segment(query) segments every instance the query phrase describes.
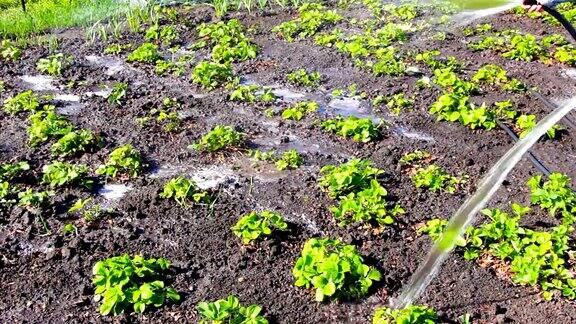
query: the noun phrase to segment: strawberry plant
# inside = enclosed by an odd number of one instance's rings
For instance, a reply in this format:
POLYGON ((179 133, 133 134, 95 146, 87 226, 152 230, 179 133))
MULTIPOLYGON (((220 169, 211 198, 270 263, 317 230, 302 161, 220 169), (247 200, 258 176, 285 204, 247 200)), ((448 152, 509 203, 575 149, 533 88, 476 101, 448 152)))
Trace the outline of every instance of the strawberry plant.
POLYGON ((101 315, 115 315, 122 314, 131 306, 136 313, 143 313, 148 306, 160 307, 168 300, 175 302, 180 300, 180 295, 171 287, 166 288, 163 279, 163 274, 172 266, 168 260, 161 258, 156 259, 152 258, 148 259, 138 255, 131 258, 127 253, 121 256, 111 257, 96 263, 93 268, 93 276, 92 281, 95 287, 95 301, 102 301, 99 308, 101 315))
POLYGON ((354 245, 346 245, 337 239, 324 239, 312 238, 307 241, 292 271, 296 286, 308 288, 314 287, 316 291, 315 296, 316 301, 322 302, 326 297, 332 297, 340 299, 357 299, 367 294, 373 282, 381 280, 381 275, 379 271, 363 263, 363 259, 354 245))
POLYGON ((319 72, 309 72, 305 69, 300 69, 292 72, 287 75, 287 80, 293 84, 298 86, 309 87, 317 87, 320 83, 322 77, 319 72))
POLYGON ((424 161, 429 161, 432 159, 432 155, 429 152, 425 151, 416 150, 416 151, 411 152, 404 155, 398 162, 402 165, 418 165, 419 162, 424 161))
POLYGON ((339 165, 340 166, 330 165, 324 166, 320 171, 321 176, 318 181, 320 187, 327 191, 328 191, 330 198, 337 198, 341 196, 347 195, 352 192, 356 192, 366 188, 370 187, 372 180, 376 180, 378 176, 384 173, 384 171, 373 167, 371 162, 367 160, 353 159, 346 163, 339 165))
POLYGON ((128 84, 126 83, 120 82, 115 84, 114 85, 112 89, 112 90, 108 96, 107 95, 107 100, 109 104, 120 106, 122 104, 121 100, 125 98, 128 88, 128 84))
POLYGON ((210 198, 207 192, 201 190, 196 186, 195 182, 186 178, 182 177, 178 177, 170 180, 165 184, 163 190, 159 195, 161 198, 168 199, 173 199, 181 206, 185 206, 189 200, 190 200, 196 203, 208 202, 210 198))
POLYGON ((228 296, 228 298, 210 302, 200 302, 196 308, 198 311, 201 318, 199 324, 244 323, 249 324, 268 324, 268 320, 263 316, 261 315, 262 307, 257 305, 251 305, 247 307, 241 305, 239 299, 234 296, 228 296))
POLYGON ((149 41, 161 41, 162 44, 167 46, 177 41, 180 36, 178 32, 175 27, 176 26, 171 25, 165 26, 159 26, 158 24, 154 24, 147 29, 145 33, 144 38, 149 41))
POLYGON ((377 52, 376 55, 378 59, 375 63, 367 65, 372 68, 372 72, 377 76, 387 75, 390 76, 400 76, 406 74, 406 65, 402 60, 397 57, 396 50, 392 47, 377 52))
POLYGON ((47 58, 43 58, 38 61, 36 66, 39 71, 50 75, 57 76, 61 75, 62 69, 66 67, 72 61, 71 57, 68 57, 61 53, 51 55, 47 58))
POLYGON ((380 137, 380 131, 378 130, 378 126, 374 125, 371 119, 367 118, 360 118, 353 116, 349 116, 345 118, 339 116, 339 117, 322 122, 321 127, 325 130, 347 138, 351 137, 354 141, 358 142, 367 143, 380 137))
POLYGON ((227 148, 234 147, 240 147, 244 145, 245 134, 235 131, 232 126, 228 126, 216 125, 212 130, 202 137, 198 143, 191 145, 191 148, 200 151, 214 152, 220 150, 227 148))
POLYGON ((302 157, 296 150, 292 149, 283 153, 281 157, 276 161, 276 166, 278 170, 295 169, 299 168, 304 162, 302 157))
MULTIPOLYGON (((523 138, 530 133, 537 123, 535 115, 527 115, 521 114, 516 120, 516 127, 522 131, 519 135, 520 138, 523 138)), ((559 131, 565 130, 562 126, 558 125, 554 125, 554 126, 547 130, 547 135, 550 139, 554 139, 559 131)))
POLYGON ((533 177, 528 180, 527 184, 531 191, 531 202, 540 206, 540 207, 549 211, 551 215, 556 215, 558 212, 563 215, 565 219, 573 218, 576 211, 576 194, 570 187, 571 179, 566 175, 559 173, 553 173, 549 176, 548 181, 543 182, 541 176, 539 175, 533 177))
POLYGON ((377 180, 372 179, 369 186, 362 190, 357 192, 352 192, 345 196, 341 196, 339 200, 339 205, 330 207, 330 210, 335 218, 340 221, 339 225, 344 226, 353 223, 370 222, 374 222, 379 226, 383 226, 390 225, 395 223, 395 217, 406 212, 398 205, 390 207, 386 200, 387 190, 379 184, 377 180))
POLYGON ((273 102, 277 99, 276 95, 272 91, 272 89, 268 87, 261 87, 257 85, 239 85, 230 93, 229 98, 230 101, 235 101, 251 103, 256 102, 263 102, 268 103, 273 102))
POLYGON ((29 145, 33 147, 45 142, 51 138, 60 138, 72 131, 73 127, 67 119, 57 114, 53 110, 53 106, 51 109, 36 112, 29 117, 30 126, 27 130, 29 137, 29 145))
POLYGON ((51 150, 53 156, 64 157, 73 156, 87 151, 95 147, 99 146, 101 142, 99 137, 90 130, 84 129, 80 129, 82 130, 68 132, 52 145, 51 150))
POLYGON ((203 87, 209 89, 213 89, 219 86, 232 80, 232 68, 229 63, 225 64, 218 63, 207 61, 202 61, 196 65, 192 73, 192 82, 202 86, 203 87))
POLYGON ((21 56, 22 54, 22 50, 16 46, 10 41, 6 39, 0 41, 0 58, 1 58, 6 61, 14 61, 18 60, 21 56))
POLYGON ((272 31, 280 35, 289 42, 293 41, 297 38, 304 38, 313 36, 321 29, 328 25, 337 23, 344 18, 333 10, 326 10, 323 5, 316 3, 306 3, 299 7, 299 18, 285 22, 273 28, 272 31))
POLYGON ((42 171, 43 173, 42 181, 52 187, 59 187, 67 185, 78 184, 89 188, 93 185, 93 181, 86 178, 89 170, 86 165, 74 165, 64 162, 56 161, 51 164, 44 166, 42 171))
POLYGON ((4 102, 3 110, 7 113, 13 115, 25 111, 35 111, 39 109, 41 105, 40 106, 39 98, 31 89, 26 91, 22 92, 13 97, 6 99, 4 102))
POLYGON ((25 171, 30 170, 30 166, 28 162, 24 161, 13 163, 8 163, 0 165, 0 182, 5 181, 9 181, 21 175, 25 171))
POLYGON ((501 86, 503 90, 514 92, 527 92, 527 86, 517 79, 508 77, 506 70, 497 65, 489 64, 484 66, 477 71, 473 77, 473 81, 479 83, 483 83, 489 85, 496 85, 501 86))
POLYGON ((534 36, 530 34, 525 35, 516 35, 512 37, 509 50, 503 54, 503 57, 512 59, 525 61, 530 62, 542 57, 545 53, 544 49, 538 44, 538 42, 534 36))
POLYGON ((119 175, 123 177, 137 177, 143 168, 143 163, 139 152, 133 148, 131 144, 126 144, 115 149, 111 152, 108 161, 104 164, 98 167, 96 171, 97 174, 106 176, 108 178, 115 178, 119 175))
POLYGON ((404 93, 400 92, 389 97, 386 104, 390 111, 395 115, 399 115, 401 111, 411 110, 413 108, 414 102, 415 97, 407 98, 404 93))
POLYGON ((424 187, 434 192, 441 190, 450 193, 454 193, 456 190, 458 185, 464 182, 464 180, 456 177, 452 176, 436 165, 430 165, 425 168, 418 168, 412 176, 412 180, 416 187, 420 188, 424 187))
POLYGON ((565 63, 571 66, 576 66, 576 50, 573 45, 569 44, 570 45, 565 45, 557 47, 554 54, 554 58, 558 61, 562 63, 565 63))
POLYGON ((127 62, 134 62, 147 63, 151 64, 161 59, 161 57, 158 51, 158 46, 154 44, 150 43, 143 43, 142 45, 135 49, 132 53, 127 56, 127 62))
POLYGON ((288 226, 281 214, 276 212, 268 211, 257 212, 253 211, 241 218, 232 228, 233 233, 238 237, 242 239, 243 244, 247 245, 258 239, 262 236, 267 236, 271 234, 273 230, 278 230, 283 231, 287 230, 288 226))
POLYGON ((298 121, 304 118, 310 113, 316 112, 319 108, 318 102, 313 101, 304 101, 296 103, 292 106, 283 110, 281 116, 285 119, 298 121))
POLYGON ((159 61, 156 61, 155 69, 155 73, 160 76, 164 76, 167 74, 171 74, 178 77, 184 75, 185 71, 184 63, 180 62, 174 62, 161 60, 157 60, 159 61))
POLYGON ((232 62, 242 62, 247 60, 256 58, 258 51, 258 47, 245 39, 233 45, 226 43, 222 43, 218 44, 213 47, 211 57, 213 61, 219 63, 228 64, 232 62))
POLYGON ((484 105, 477 107, 471 102, 468 96, 451 93, 445 93, 439 97, 435 103, 430 107, 429 112, 436 115, 438 120, 445 120, 453 122, 458 122, 473 129, 479 128, 479 127, 490 130, 496 127, 495 114, 484 105))
POLYGON ((54 194, 53 192, 47 191, 36 192, 29 188, 25 190, 18 193, 18 206, 29 208, 42 208, 47 201, 48 198, 54 194))
POLYGON ((132 44, 125 44, 123 45, 121 44, 114 43, 109 45, 104 49, 104 54, 119 54, 128 49, 132 48, 132 44))
POLYGON ((438 315, 434 309, 424 306, 411 305, 402 309, 394 309, 386 307, 377 308, 373 317, 373 324, 432 324, 439 323, 438 315))

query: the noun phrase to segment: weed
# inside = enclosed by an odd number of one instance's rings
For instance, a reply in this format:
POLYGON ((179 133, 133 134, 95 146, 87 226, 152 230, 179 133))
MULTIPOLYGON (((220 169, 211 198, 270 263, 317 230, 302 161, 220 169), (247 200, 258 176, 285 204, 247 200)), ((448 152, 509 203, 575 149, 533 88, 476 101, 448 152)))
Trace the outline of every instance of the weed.
POLYGON ((302 157, 296 150, 292 149, 283 153, 281 157, 276 161, 276 165, 277 169, 281 171, 287 169, 296 169, 300 167, 304 162, 302 157))
POLYGON ((202 137, 198 143, 191 145, 191 148, 200 151, 214 152, 220 150, 230 147, 240 147, 244 145, 245 134, 235 131, 232 126, 228 126, 216 125, 212 130, 202 137))
POLYGON ((412 180, 416 187, 420 188, 424 187, 429 189, 434 192, 441 190, 450 193, 455 193, 458 185, 464 182, 464 180, 450 175, 438 166, 436 165, 430 165, 425 168, 418 168, 412 177, 412 180))
POLYGON ((302 119, 310 113, 316 112, 319 107, 318 103, 314 101, 301 101, 303 102, 298 102, 292 106, 283 110, 281 116, 285 119, 298 121, 302 119))
POLYGON ((368 118, 360 118, 353 116, 349 116, 345 118, 340 116, 335 119, 330 119, 322 122, 321 127, 325 130, 334 133, 344 137, 350 137, 357 142, 367 143, 380 137, 380 133, 377 126, 368 118))
POLYGON ((212 302, 200 302, 196 307, 201 317, 200 324, 204 324, 233 323, 268 324, 268 320, 260 314, 262 310, 262 307, 257 305, 251 305, 247 307, 241 305, 239 299, 234 296, 230 296, 226 299, 222 299, 212 302))
POLYGON ((315 300, 321 302, 327 297, 334 297, 344 299, 352 298, 356 299, 366 295, 373 282, 381 280, 381 275, 378 270, 363 263, 363 259, 357 251, 355 246, 343 244, 339 239, 321 239, 313 238, 308 240, 305 244, 300 257, 297 261, 292 271, 295 281, 296 286, 309 288, 312 286, 316 289, 315 300))
POLYGON ((287 80, 292 83, 299 86, 310 87, 317 87, 320 83, 322 77, 319 72, 307 72, 306 69, 300 69, 292 72, 287 75, 287 80))
POLYGON ((127 62, 137 62, 151 64, 162 58, 158 52, 158 46, 154 44, 150 43, 144 43, 134 50, 127 58, 127 62))
POLYGON ((130 177, 137 177, 143 167, 143 163, 139 152, 134 149, 132 145, 126 144, 117 148, 111 152, 108 160, 105 164, 98 167, 95 173, 111 178, 115 178, 120 175, 130 177))
POLYGON ((42 181, 52 187, 59 187, 67 185, 78 184, 89 188, 93 185, 93 181, 86 178, 89 170, 86 165, 74 165, 64 162, 56 161, 51 164, 44 166, 42 171, 43 173, 42 181))
POLYGON ((173 199, 181 206, 185 206, 189 200, 191 200, 196 203, 209 202, 210 198, 207 192, 201 190, 196 186, 195 182, 186 178, 182 177, 178 177, 170 180, 165 184, 163 190, 159 196, 165 199, 173 199))
POLYGON ((171 265, 169 261, 163 258, 155 259, 147 259, 139 255, 132 257, 125 255, 112 257, 98 262, 94 265, 92 281, 95 287, 95 301, 102 301, 99 310, 102 315, 110 314, 117 315, 122 313, 131 305, 136 313, 143 313, 147 306, 161 307, 167 299, 175 302, 180 300, 179 294, 172 288, 165 288, 162 273, 167 271, 171 265))
POLYGON ((233 233, 242 240, 245 245, 250 244, 254 241, 265 235, 267 236, 271 234, 273 230, 278 230, 282 231, 287 230, 288 225, 280 213, 269 211, 255 212, 253 211, 241 218, 232 228, 233 233))

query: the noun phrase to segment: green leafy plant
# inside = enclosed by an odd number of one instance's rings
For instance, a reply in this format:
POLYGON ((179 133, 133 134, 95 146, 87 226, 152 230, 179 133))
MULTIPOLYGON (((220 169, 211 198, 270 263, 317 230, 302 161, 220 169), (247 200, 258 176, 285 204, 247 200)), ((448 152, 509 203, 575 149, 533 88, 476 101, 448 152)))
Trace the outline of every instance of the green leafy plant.
POLYGON ((310 87, 315 87, 319 85, 322 78, 319 72, 309 72, 305 69, 300 69, 292 72, 287 75, 287 80, 292 83, 299 86, 310 87))
POLYGON ((66 56, 61 53, 56 53, 58 54, 51 55, 47 58, 40 59, 37 63, 37 67, 38 71, 49 74, 50 75, 57 76, 61 75, 62 71, 71 60, 71 58, 66 56))
POLYGON ((235 101, 251 103, 256 102, 263 102, 267 103, 274 102, 277 98, 275 94, 273 93, 271 88, 267 87, 261 87, 257 85, 239 85, 230 93, 229 98, 230 101, 235 101))
POLYGON ((512 59, 525 61, 530 62, 535 60, 541 57, 545 52, 543 48, 539 45, 537 40, 535 36, 530 34, 525 35, 516 35, 512 37, 509 50, 503 54, 504 57, 512 59))
POLYGON ((162 258, 156 259, 152 258, 147 259, 139 255, 131 257, 127 254, 99 261, 94 265, 92 281, 95 287, 95 301, 102 301, 99 310, 102 315, 112 314, 117 315, 122 313, 131 306, 136 313, 143 313, 148 306, 161 307, 167 299, 175 302, 180 300, 180 295, 171 287, 166 288, 163 280, 163 273, 169 269, 171 264, 168 260, 162 258))
POLYGON ((156 63, 155 69, 155 73, 160 76, 163 76, 169 73, 173 75, 178 77, 184 75, 185 71, 184 63, 180 62, 174 62, 161 60, 157 60, 156 63))
POLYGON ((30 170, 30 164, 26 161, 21 161, 13 163, 8 163, 0 165, 0 182, 9 181, 19 176, 24 172, 30 170))
POLYGON ((424 306, 411 305, 402 309, 394 309, 386 307, 377 308, 374 314, 372 323, 375 324, 434 324, 439 322, 437 313, 434 309, 424 306))
POLYGON ((278 230, 283 231, 287 230, 288 226, 281 214, 276 212, 268 211, 257 212, 253 211, 241 218, 232 228, 233 233, 238 237, 242 239, 243 244, 249 244, 263 236, 267 236, 271 234, 273 230, 278 230))
POLYGON ((201 191, 197 186, 194 181, 188 179, 183 177, 178 177, 170 180, 165 184, 163 190, 159 196, 165 199, 174 199, 180 206, 185 206, 189 200, 191 200, 196 203, 206 202, 209 201, 210 195, 205 191, 201 191))
POLYGON ((551 215, 555 215, 559 212, 571 223, 570 219, 574 217, 576 210, 576 194, 570 187, 571 179, 567 176, 563 174, 554 172, 548 177, 548 181, 542 182, 542 176, 538 175, 533 177, 528 180, 527 184, 531 191, 531 202, 540 206, 540 207, 549 211, 551 215))
POLYGON ((328 25, 336 23, 343 19, 342 16, 334 11, 329 10, 325 10, 324 6, 318 3, 306 3, 299 7, 299 17, 291 21, 285 22, 273 28, 272 31, 281 35, 285 39, 290 42, 294 41, 297 38, 304 38, 313 36, 322 28, 328 25))
POLYGON ((77 233, 77 229, 75 225, 71 223, 67 223, 62 226, 62 230, 61 230, 63 234, 67 235, 77 233))
POLYGON ((366 295, 373 282, 381 280, 381 275, 379 271, 363 263, 363 259, 357 251, 355 246, 343 244, 339 239, 325 239, 311 238, 305 244, 303 250, 292 271, 295 281, 296 287, 304 287, 308 288, 313 287, 316 289, 315 297, 316 301, 322 301, 327 297, 334 297, 342 299, 356 299, 366 295))
POLYGON ((268 321, 265 317, 261 315, 262 307, 258 305, 251 305, 247 307, 241 305, 239 299, 234 296, 230 296, 226 299, 222 299, 212 302, 200 302, 196 307, 201 317, 200 324, 240 323, 253 324, 268 324, 268 321))
POLYGON ((128 84, 126 83, 121 82, 114 84, 114 85, 111 92, 110 93, 107 97, 107 99, 108 103, 119 106, 122 104, 121 100, 125 98, 127 93, 128 88, 128 84))
POLYGON ((145 33, 144 38, 149 41, 161 41, 163 45, 168 45, 172 44, 179 39, 180 35, 176 29, 174 25, 160 26, 158 24, 154 24, 148 28, 145 33))
POLYGON ((162 58, 158 52, 158 46, 154 44, 150 43, 144 43, 134 50, 127 58, 127 62, 137 62, 151 64, 162 58))
POLYGON ((281 171, 287 169, 296 169, 300 167, 304 162, 302 157, 294 148, 283 153, 281 157, 276 161, 276 165, 277 169, 281 171))
POLYGON ((226 64, 218 63, 207 61, 202 61, 196 65, 192 73, 192 82, 200 85, 205 88, 209 89, 213 89, 223 84, 232 80, 232 69, 230 64, 226 64))
POLYGON ((51 150, 53 156, 64 157, 72 156, 81 153, 85 152, 95 147, 99 146, 101 142, 99 137, 90 130, 82 129, 83 130, 73 131, 69 132, 63 136, 56 142, 52 145, 51 150))
POLYGON ((104 50, 104 54, 119 54, 128 49, 132 48, 132 44, 122 44, 115 43, 108 45, 104 50))
POLYGON ((370 187, 371 181, 377 179, 378 176, 384 173, 385 171, 372 167, 372 162, 367 160, 353 159, 346 163, 339 165, 340 166, 330 165, 324 166, 320 171, 321 176, 318 181, 320 187, 328 191, 330 197, 335 198, 370 187))
POLYGON ((380 137, 380 133, 377 126, 368 118, 360 118, 353 116, 349 116, 345 118, 339 116, 339 117, 322 122, 321 127, 325 130, 339 135, 345 137, 350 137, 357 142, 367 143, 380 137))
POLYGON ((113 150, 110 154, 108 161, 103 165, 99 166, 95 173, 111 178, 115 178, 120 175, 123 177, 137 177, 143 168, 143 163, 139 152, 133 148, 134 147, 128 143, 113 150))
POLYGON ((416 151, 411 152, 404 155, 398 162, 402 165, 416 165, 421 161, 429 161, 432 159, 432 155, 429 152, 425 151, 416 150, 416 151))
POLYGON ((487 108, 485 104, 479 107, 477 107, 471 102, 468 96, 451 93, 443 93, 429 109, 429 113, 436 115, 438 120, 445 120, 453 122, 458 122, 473 129, 479 128, 492 129, 496 127, 495 114, 487 108))
POLYGON ((283 110, 282 113, 282 118, 290 120, 294 120, 298 121, 302 119, 310 113, 316 112, 319 108, 318 102, 313 101, 304 101, 296 103, 292 106, 283 110))
POLYGON ((7 39, 3 39, 5 40, 0 41, 0 58, 1 58, 6 61, 15 61, 19 59, 22 55, 22 50, 15 45, 9 40, 7 39))
POLYGON ((39 98, 31 89, 26 91, 22 92, 13 97, 6 99, 4 102, 3 110, 9 114, 14 115, 20 112, 27 111, 35 111, 39 109, 41 105, 40 106, 39 98))
POLYGON ((214 152, 220 150, 227 148, 236 147, 240 147, 244 145, 245 134, 235 131, 232 126, 227 126, 217 125, 210 131, 200 139, 198 143, 191 145, 191 148, 200 151, 214 152))
POLYGON ((410 98, 406 98, 404 93, 400 92, 389 97, 386 104, 387 106, 393 114, 398 115, 403 111, 410 110, 413 108, 414 102, 414 97, 410 98))
MULTIPOLYGON (((523 138, 529 134, 537 124, 536 116, 531 114, 529 115, 522 114, 517 118, 516 123, 516 127, 521 130, 519 137, 523 138)), ((547 130, 547 135, 551 140, 557 137, 558 132, 565 129, 560 125, 555 125, 547 130)))
POLYGON ((64 162, 56 161, 48 165, 45 165, 42 170, 43 174, 42 181, 52 187, 58 187, 66 185, 79 184, 89 188, 93 185, 93 181, 86 178, 89 170, 86 165, 75 165, 64 162))
POLYGON ((53 111, 53 107, 50 109, 36 112, 29 117, 30 125, 27 130, 29 137, 29 145, 32 147, 36 146, 45 142, 51 138, 60 138, 72 131, 73 127, 67 119, 57 114, 53 111))
POLYGON ((44 191, 36 192, 29 188, 25 190, 18 192, 18 205, 23 207, 32 208, 41 208, 47 201, 49 197, 53 195, 53 192, 49 191, 44 191))
POLYGON ((416 187, 420 188, 422 187, 430 189, 432 191, 439 191, 441 190, 449 193, 453 193, 457 190, 457 186, 462 183, 464 180, 450 175, 438 166, 436 165, 430 165, 425 168, 418 168, 412 177, 412 180, 416 187))

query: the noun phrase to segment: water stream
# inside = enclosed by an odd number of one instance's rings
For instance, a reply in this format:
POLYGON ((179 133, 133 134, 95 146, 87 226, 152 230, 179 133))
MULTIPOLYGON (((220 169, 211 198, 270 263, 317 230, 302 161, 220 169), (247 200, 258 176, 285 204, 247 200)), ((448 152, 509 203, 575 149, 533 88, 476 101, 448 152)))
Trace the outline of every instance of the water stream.
POLYGON ((551 113, 539 122, 535 128, 523 139, 517 142, 489 171, 480 182, 475 193, 466 200, 462 206, 458 209, 449 222, 442 236, 434 245, 425 260, 414 274, 399 296, 391 301, 391 306, 397 308, 405 308, 413 303, 436 275, 442 264, 449 255, 455 244, 456 239, 463 234, 466 228, 472 224, 476 215, 486 204, 496 192, 509 173, 521 159, 526 152, 553 126, 576 107, 576 99, 572 99, 551 113))

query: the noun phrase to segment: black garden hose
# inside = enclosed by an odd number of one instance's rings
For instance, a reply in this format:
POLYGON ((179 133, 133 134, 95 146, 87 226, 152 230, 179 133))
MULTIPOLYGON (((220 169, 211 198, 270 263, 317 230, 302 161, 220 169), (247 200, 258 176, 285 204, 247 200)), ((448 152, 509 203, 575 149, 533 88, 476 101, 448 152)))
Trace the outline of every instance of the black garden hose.
MULTIPOLYGON (((551 7, 546 5, 542 5, 543 10, 545 11, 552 16, 561 23, 564 28, 568 31, 574 41, 576 41, 576 31, 572 25, 560 12, 555 9, 551 7)), ((537 4, 536 0, 533 4, 537 4)))

